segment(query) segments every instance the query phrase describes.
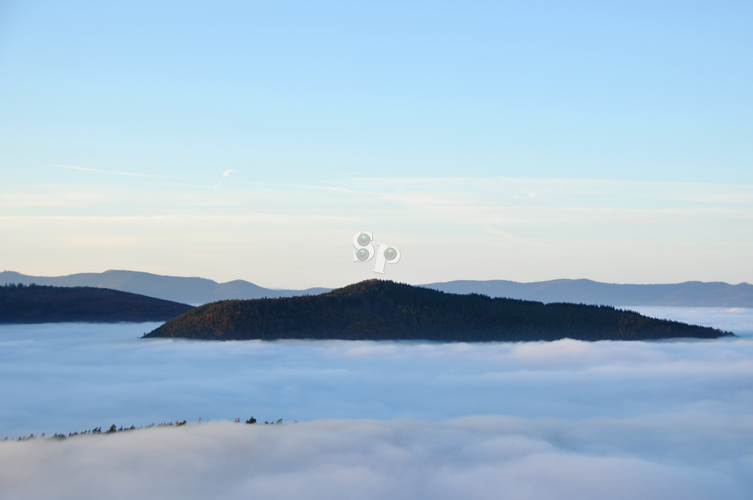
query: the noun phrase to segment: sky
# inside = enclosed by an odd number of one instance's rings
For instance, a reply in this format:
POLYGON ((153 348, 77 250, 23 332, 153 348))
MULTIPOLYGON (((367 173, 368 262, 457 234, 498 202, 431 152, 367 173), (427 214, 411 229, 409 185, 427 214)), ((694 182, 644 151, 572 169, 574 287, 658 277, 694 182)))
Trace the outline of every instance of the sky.
POLYGON ((740 336, 713 340, 650 342, 595 342, 459 343, 342 341, 214 342, 138 338, 157 324, 83 324, 0 325, 0 440, 0 481, 3 499, 237 498, 478 499, 750 499, 753 492, 753 392, 753 309, 652 309, 666 317, 678 315, 732 330, 740 336), (76 432, 113 425, 127 427, 188 420, 187 427, 155 428, 103 436, 81 436, 62 441, 43 439, 15 442, 18 436, 76 432), (254 416, 261 422, 283 420, 283 426, 234 424, 254 416))
POLYGON ((753 96, 751 59, 753 8, 749 2, 379 2, 56 2, 0 1, 0 269, 47 276, 121 269, 228 280, 245 279, 267 287, 339 286, 380 275, 353 261, 351 239, 356 232, 373 231, 374 241, 399 247, 402 258, 384 277, 412 283, 465 279, 510 279, 522 282, 575 277, 622 283, 664 283, 691 280, 753 282, 753 96))

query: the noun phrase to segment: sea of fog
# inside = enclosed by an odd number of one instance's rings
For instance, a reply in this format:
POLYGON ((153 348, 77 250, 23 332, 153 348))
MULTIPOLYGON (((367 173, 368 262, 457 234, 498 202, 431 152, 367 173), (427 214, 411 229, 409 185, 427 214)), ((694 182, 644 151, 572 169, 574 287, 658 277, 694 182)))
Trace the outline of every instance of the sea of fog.
POLYGON ((467 344, 326 341, 242 342, 208 342, 138 338, 159 324, 57 324, 0 326, 0 438, 80 431, 97 427, 142 425, 186 419, 192 425, 176 428, 155 428, 109 436, 85 436, 64 440, 0 441, 0 498, 360 498, 660 499, 753 499, 753 309, 640 307, 631 308, 647 315, 718 327, 739 336, 710 341, 501 343, 467 344), (285 425, 244 425, 226 421, 253 416, 262 421, 283 419, 285 425))

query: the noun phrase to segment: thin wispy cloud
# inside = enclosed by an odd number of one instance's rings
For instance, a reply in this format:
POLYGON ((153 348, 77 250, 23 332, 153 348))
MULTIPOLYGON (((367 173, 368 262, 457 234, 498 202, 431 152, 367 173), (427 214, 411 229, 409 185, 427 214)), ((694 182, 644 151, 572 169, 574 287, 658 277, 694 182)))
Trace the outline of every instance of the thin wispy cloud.
POLYGON ((28 267, 32 254, 35 262, 50 262, 46 244, 63 245, 61 229, 91 241, 109 231, 145 236, 137 241, 152 241, 138 253, 113 250, 113 255, 72 254, 71 267, 84 271, 92 260, 108 259, 122 267, 145 268, 153 265, 155 248, 173 256, 165 274, 203 274, 226 280, 241 278, 294 288, 342 284, 355 279, 351 269, 336 257, 340 250, 347 255, 353 231, 374 230, 406 252, 405 261, 394 269, 395 278, 415 283, 465 279, 506 279, 535 281, 568 277, 614 282, 678 282, 692 279, 736 282, 753 280, 749 255, 753 242, 753 186, 553 179, 497 178, 409 178, 405 179, 345 177, 321 183, 278 183, 244 179, 239 174, 222 172, 202 179, 204 186, 175 186, 160 182, 142 182, 138 189, 129 186, 105 187, 78 183, 69 190, 55 190, 34 186, 12 189, 0 185, 0 228, 14 244, 4 255, 10 266, 37 274, 57 272, 40 266, 28 267), (139 226, 114 220, 112 227, 80 225, 74 221, 87 216, 152 216, 170 216, 164 220, 139 226), (258 251, 266 265, 249 268, 244 254, 203 260, 202 256, 216 255, 218 241, 224 241, 224 248, 244 248, 258 251), (303 235, 310 244, 302 255, 275 270, 281 249, 303 235), (72 217, 66 223, 48 217, 72 217), (189 229, 183 221, 194 220, 189 229))
POLYGON ((63 215, 58 216, 50 215, 42 216, 0 216, 0 220, 7 221, 24 221, 39 220, 62 221, 97 221, 108 222, 129 221, 127 222, 140 221, 167 220, 170 216, 158 215, 132 216, 125 216, 117 215, 105 216, 87 215, 83 216, 63 215))
MULTIPOLYGON (((238 171, 234 169, 228 169, 230 170, 226 170, 222 175, 223 178, 225 178, 229 176, 233 173, 235 173, 238 171)), ((219 188, 221 186, 222 182, 222 180, 212 187, 215 189, 219 188)))
POLYGON ((111 175, 115 175, 136 177, 151 178, 171 178, 168 176, 162 176, 158 175, 127 172, 113 171, 90 168, 76 166, 64 165, 50 165, 50 167, 61 169, 90 172, 106 174, 111 175))

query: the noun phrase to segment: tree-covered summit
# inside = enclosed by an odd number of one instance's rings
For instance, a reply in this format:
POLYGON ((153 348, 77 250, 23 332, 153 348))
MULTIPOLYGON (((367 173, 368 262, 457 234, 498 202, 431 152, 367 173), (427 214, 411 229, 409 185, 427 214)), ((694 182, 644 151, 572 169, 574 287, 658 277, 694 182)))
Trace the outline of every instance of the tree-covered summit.
POLYGON ((345 339, 352 340, 505 341, 555 340, 565 338, 585 340, 635 340, 685 337, 714 338, 730 334, 711 328, 649 318, 634 312, 618 310, 612 307, 563 303, 545 304, 538 302, 491 297, 476 294, 458 295, 382 280, 367 280, 322 295, 272 299, 219 301, 196 308, 169 321, 146 337, 176 337, 211 340, 345 339))
POLYGON ((61 287, 15 284, 0 285, 0 323, 47 323, 70 322, 139 322, 164 321, 190 310, 192 306, 131 293, 108 289, 85 287, 61 287))

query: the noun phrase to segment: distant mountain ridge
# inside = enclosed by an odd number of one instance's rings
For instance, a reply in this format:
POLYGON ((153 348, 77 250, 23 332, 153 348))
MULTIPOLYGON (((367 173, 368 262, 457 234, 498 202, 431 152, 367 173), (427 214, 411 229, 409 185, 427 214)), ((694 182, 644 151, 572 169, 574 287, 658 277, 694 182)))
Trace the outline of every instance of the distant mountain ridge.
POLYGON ((736 285, 720 282, 703 282, 693 281, 675 284, 609 284, 584 279, 574 280, 562 279, 542 282, 524 283, 502 280, 476 281, 463 280, 422 285, 427 288, 458 294, 477 293, 495 297, 504 297, 545 302, 565 302, 617 306, 673 306, 696 307, 753 307, 753 285, 746 283, 736 285))
POLYGON ((29 276, 10 271, 0 272, 0 285, 11 283, 28 285, 32 284, 63 287, 89 287, 113 289, 186 304, 199 305, 220 300, 288 297, 302 295, 312 295, 329 291, 324 288, 312 288, 304 290, 275 290, 264 288, 243 280, 236 280, 225 283, 219 283, 209 279, 194 277, 181 277, 165 276, 142 272, 113 270, 100 273, 82 273, 57 277, 41 277, 29 276))
MULTIPOLYGON (((503 280, 476 281, 466 280, 432 283, 418 286, 456 294, 478 293, 492 297, 501 297, 546 302, 566 302, 618 306, 748 307, 753 309, 753 285, 746 283, 735 285, 719 282, 703 282, 693 281, 675 284, 612 284, 583 279, 561 279, 541 282, 523 283, 503 280)), ((114 289, 187 304, 200 305, 220 300, 291 297, 301 295, 315 295, 332 291, 328 288, 311 288, 303 290, 284 290, 264 288, 244 280, 238 280, 222 283, 203 278, 165 276, 142 272, 113 270, 100 273, 83 273, 57 277, 36 277, 8 271, 0 273, 0 284, 15 283, 60 286, 84 286, 114 289)))

